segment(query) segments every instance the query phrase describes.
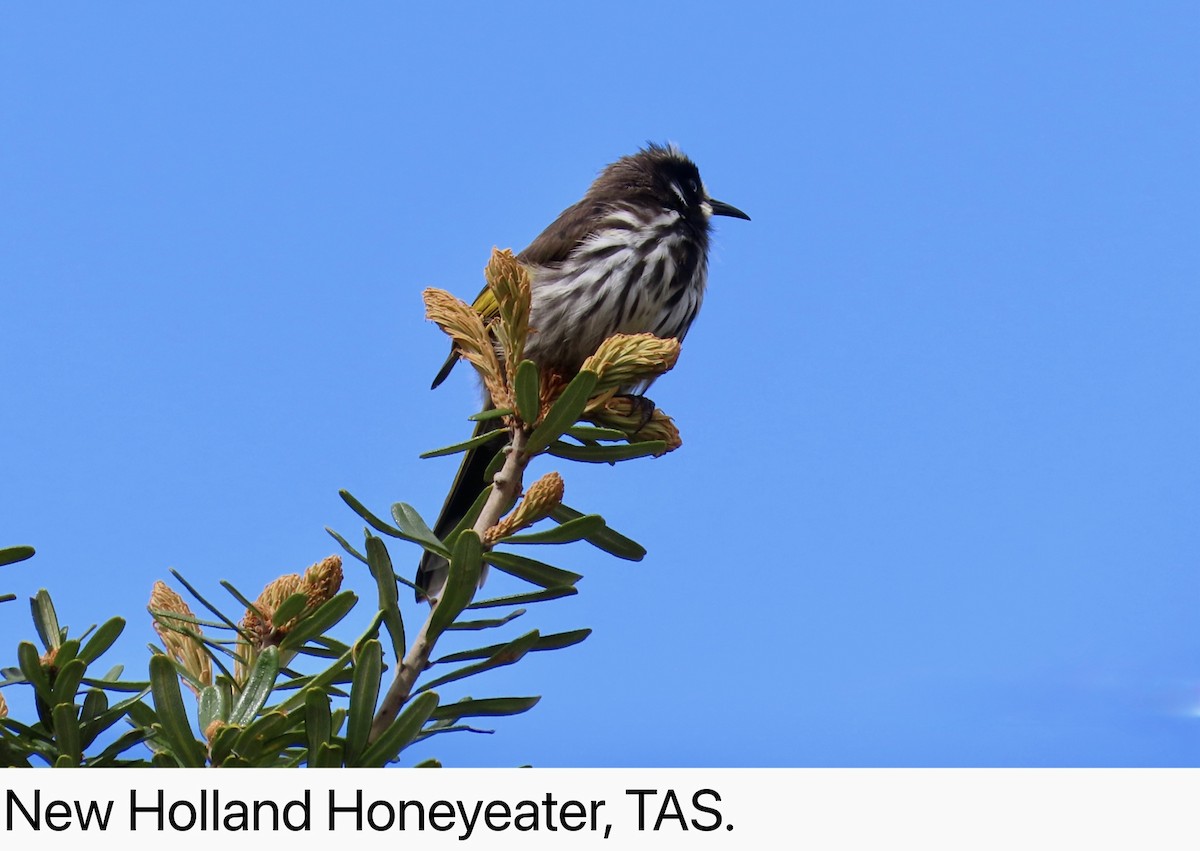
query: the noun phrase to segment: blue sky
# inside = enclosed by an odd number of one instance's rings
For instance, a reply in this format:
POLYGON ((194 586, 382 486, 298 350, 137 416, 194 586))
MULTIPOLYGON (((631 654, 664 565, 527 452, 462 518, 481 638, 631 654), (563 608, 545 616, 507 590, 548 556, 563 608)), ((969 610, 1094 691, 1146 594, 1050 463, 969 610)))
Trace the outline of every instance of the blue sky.
MULTIPOLYGON (((717 222, 708 296, 676 369, 652 393, 682 428, 684 449, 663 459, 601 468, 561 464, 570 505, 599 513, 650 550, 642 564, 619 563, 581 544, 557 560, 585 574, 579 597, 535 607, 505 635, 592 626, 587 643, 486 675, 472 694, 544 694, 535 711, 497 723, 495 736, 448 736, 410 753, 456 765, 790 766, 1195 765, 1200 761, 1200 158, 1200 15, 1193 4, 701 3, 428 7, 375 4, 6 6, 0 23, 0 545, 34 544, 36 559, 0 570, 0 591, 52 590, 63 621, 79 628, 121 613, 131 624, 110 657, 144 671, 149 586, 172 566, 209 591, 224 577, 250 591, 338 550, 324 526, 355 536, 361 525, 336 495, 343 487, 380 512, 401 499, 434 517, 455 464, 416 455, 464 436, 479 397, 466 370, 429 392, 446 341, 423 317, 419 292, 432 285, 473 297, 491 246, 521 248, 581 193, 602 165, 650 140, 674 140, 697 161, 712 193, 754 217, 717 222)), ((24 602, 0 605, 0 658, 32 633, 24 602)), ((369 577, 349 560, 347 584, 370 599, 369 577)), ((393 546, 397 567, 413 569, 417 553, 393 546)))

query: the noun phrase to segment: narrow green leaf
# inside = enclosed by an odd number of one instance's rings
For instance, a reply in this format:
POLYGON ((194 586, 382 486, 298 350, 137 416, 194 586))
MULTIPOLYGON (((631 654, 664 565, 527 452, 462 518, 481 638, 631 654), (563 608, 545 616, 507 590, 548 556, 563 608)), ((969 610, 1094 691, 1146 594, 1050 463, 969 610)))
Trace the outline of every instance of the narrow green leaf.
POLYGON ((19 562, 32 557, 35 553, 34 547, 26 545, 19 545, 0 549, 0 566, 19 562))
POLYGON ((376 582, 379 609, 383 614, 383 623, 389 635, 394 658, 398 660, 402 659, 406 650, 406 640, 404 626, 399 606, 395 571, 385 544, 379 537, 367 536, 366 543, 369 570, 376 582))
POLYGON ((180 572, 172 568, 170 571, 174 578, 179 581, 192 596, 195 599, 230 629, 240 634, 240 627, 225 615, 221 610, 211 603, 192 586, 180 572))
POLYGON ((237 725, 229 724, 218 729, 210 744, 211 760, 214 765, 220 765, 231 756, 244 728, 237 725))
POLYGON ((42 665, 40 657, 35 646, 29 642, 20 642, 18 646, 18 661, 25 680, 33 686, 36 694, 47 706, 53 705, 53 695, 47 673, 42 665))
MULTIPOLYGON (((337 681, 352 658, 353 650, 347 650, 345 654, 320 673, 307 679, 304 686, 324 691, 329 688, 333 682, 337 681)), ((304 691, 300 691, 280 703, 277 708, 288 711, 297 707, 304 702, 304 691)))
POLYGON ((91 722, 109 708, 107 696, 103 691, 95 688, 89 688, 85 694, 80 713, 81 724, 91 722))
POLYGON ((449 555, 449 551, 443 543, 428 526, 418 512, 411 506, 405 503, 396 503, 391 507, 392 516, 408 538, 430 551, 445 557, 449 555))
POLYGON ((516 407, 520 420, 528 426, 532 426, 536 423, 540 410, 540 376, 536 364, 527 359, 519 364, 515 373, 514 384, 516 407))
POLYGON ((382 645, 376 640, 369 640, 360 649, 354 664, 345 743, 345 760, 348 765, 357 765, 360 755, 367 746, 381 681, 383 662, 382 645))
POLYGON ((82 760, 82 751, 79 724, 74 704, 64 702, 54 706, 52 712, 54 723, 55 740, 62 755, 69 760, 68 766, 78 766, 82 760))
POLYGON ((171 659, 161 654, 152 655, 149 663, 152 693, 157 716, 166 740, 176 760, 185 767, 203 767, 205 763, 204 747, 195 738, 187 718, 180 690, 178 674, 171 659))
POLYGON ((539 453, 577 421, 585 408, 596 385, 597 375, 590 370, 581 370, 566 387, 547 413, 541 424, 534 429, 527 442, 525 453, 529 456, 539 453))
POLYGON ((413 767, 418 768, 441 768, 442 764, 440 761, 434 758, 430 758, 418 763, 413 767))
POLYGON ((502 539, 503 543, 518 544, 554 544, 567 543, 585 539, 594 534, 605 525, 603 517, 597 514, 583 516, 540 531, 512 535, 502 539))
POLYGON ((100 626, 79 652, 78 657, 89 665, 98 659, 103 653, 107 651, 123 631, 126 621, 120 617, 113 617, 100 626))
POLYGON ((310 763, 311 767, 326 768, 342 767, 343 763, 343 748, 340 744, 334 743, 324 743, 318 749, 315 763, 310 763))
POLYGON ((378 531, 393 537, 404 539, 410 539, 410 537, 398 529, 385 522, 374 514, 346 490, 339 490, 339 494, 349 507, 370 525, 378 531))
POLYGON ((526 609, 517 609, 501 618, 495 619, 485 619, 470 621, 457 621, 449 626, 446 631, 476 631, 485 629, 501 627, 518 617, 526 613, 526 609))
POLYGON ((325 527, 325 530, 347 553, 365 564, 367 563, 367 558, 350 544, 344 537, 330 527, 325 527))
POLYGON ((305 710, 305 731, 307 739, 307 745, 310 755, 308 765, 315 768, 313 757, 322 747, 330 742, 332 735, 332 724, 331 703, 328 695, 321 690, 311 688, 304 691, 305 710))
POLYGON ((551 455, 569 460, 591 463, 612 463, 665 453, 666 441, 658 440, 615 445, 597 446, 578 446, 560 441, 553 442, 549 447, 548 451, 551 455))
POLYGON ((199 696, 198 705, 198 718, 200 730, 205 732, 214 721, 227 722, 232 708, 231 691, 216 684, 202 689, 199 696))
MULTIPOLYGON (((614 530, 607 525, 584 538, 590 544, 619 558, 630 561, 641 561, 646 555, 646 549, 636 542, 614 530)), ((561 503, 552 510, 551 518, 560 523, 568 522, 586 515, 561 503)))
POLYGON ((303 592, 298 592, 291 595, 280 604, 272 616, 271 622, 274 627, 278 628, 283 626, 303 612, 308 603, 307 595, 303 592))
POLYGON ((487 443, 498 436, 506 433, 507 429, 502 428, 486 432, 459 443, 424 452, 418 457, 425 459, 450 455, 465 452, 487 443))
POLYGON ((59 646, 53 657, 54 661, 53 664, 55 668, 60 668, 76 658, 79 650, 80 644, 79 639, 65 639, 59 646))
POLYGON ((576 425, 566 430, 565 434, 582 441, 617 440, 627 440, 628 436, 623 432, 617 429, 588 425, 576 425))
POLYGON ((116 757, 133 747, 143 742, 149 734, 149 731, 143 728, 136 728, 127 731, 119 736, 99 754, 88 760, 88 765, 92 767, 104 767, 112 764, 116 757))
POLYGON ((351 591, 342 591, 324 603, 315 611, 298 622, 279 644, 281 651, 292 651, 298 649, 308 641, 322 635, 342 620, 355 607, 358 597, 351 591))
POLYGON ((512 408, 489 408, 485 410, 469 416, 467 420, 474 421, 486 421, 501 418, 515 413, 512 408))
POLYGON ((36 631, 45 649, 49 650, 58 648, 62 642, 62 633, 51 598, 47 590, 43 588, 38 591, 34 597, 30 599, 31 611, 36 631))
POLYGON ((471 610, 499 607, 513 605, 522 605, 552 600, 575 595, 579 592, 574 586, 565 586, 556 588, 550 588, 539 591, 487 599, 473 602, 467 608, 471 610))
POLYGON ((445 544, 452 549, 458 535, 466 529, 473 527, 495 486, 488 484, 479 494, 462 519, 445 537, 445 544))
POLYGON ((269 697, 279 671, 279 650, 275 647, 267 647, 262 651, 251 669, 230 713, 229 723, 245 727, 257 716, 269 697))
POLYGON ((534 646, 541 637, 536 629, 500 646, 485 660, 453 671, 424 684, 416 692, 424 692, 445 684, 497 668, 514 664, 526 655, 534 646))
POLYGON ((53 696, 52 705, 67 704, 74 705, 74 699, 87 666, 79 659, 75 658, 59 668, 52 688, 53 696))
POLYGON ((362 755, 361 764, 370 767, 381 767, 396 759, 401 751, 415 738, 437 707, 439 699, 437 693, 427 692, 412 699, 401 713, 366 750, 362 755))
POLYGON ((266 758, 273 758, 281 750, 291 744, 291 736, 279 736, 286 731, 292 720, 287 714, 279 711, 266 711, 240 733, 233 747, 237 756, 252 764, 265 764, 258 762, 266 758))
POLYGON ((433 641, 451 624, 471 600, 478 586, 482 563, 482 545, 478 534, 471 530, 466 530, 458 536, 450 560, 448 573, 442 597, 434 608, 429 621, 428 640, 433 641))
POLYGON ((507 451, 510 444, 505 443, 505 446, 495 453, 485 470, 482 479, 485 482, 490 483, 494 481, 496 475, 503 466, 507 456, 507 451))
POLYGON ((536 560, 512 553, 492 550, 484 555, 485 561, 502 571, 544 588, 572 585, 582 579, 582 575, 555 567, 536 560))
POLYGON ((531 697, 518 697, 475 699, 466 699, 450 704, 438 707, 429 715, 432 720, 449 720, 454 721, 466 717, 505 716, 519 714, 529 710, 541 700, 540 695, 531 697))
MULTIPOLYGON (((592 629, 581 629, 541 636, 534 645, 530 648, 530 652, 535 652, 565 648, 583 642, 591 633, 592 629)), ((496 644, 485 647, 449 654, 432 661, 430 665, 465 661, 490 657, 505 646, 504 644, 496 644)))

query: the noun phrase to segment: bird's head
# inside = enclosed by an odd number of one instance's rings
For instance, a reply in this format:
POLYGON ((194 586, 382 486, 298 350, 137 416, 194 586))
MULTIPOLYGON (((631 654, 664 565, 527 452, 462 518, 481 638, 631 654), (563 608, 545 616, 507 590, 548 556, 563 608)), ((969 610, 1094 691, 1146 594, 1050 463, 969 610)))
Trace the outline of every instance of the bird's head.
POLYGON ((673 145, 659 145, 651 143, 636 153, 623 157, 605 169, 593 185, 591 192, 630 204, 653 206, 678 212, 684 219, 705 230, 712 215, 727 216, 750 220, 749 216, 734 206, 714 199, 708 194, 695 163, 673 145))

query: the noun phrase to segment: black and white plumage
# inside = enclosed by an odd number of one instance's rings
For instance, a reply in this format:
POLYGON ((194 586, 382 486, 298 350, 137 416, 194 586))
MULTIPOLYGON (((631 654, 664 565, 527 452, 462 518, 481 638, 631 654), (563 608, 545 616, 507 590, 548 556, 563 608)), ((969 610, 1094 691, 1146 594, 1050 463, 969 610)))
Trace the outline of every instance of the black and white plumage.
MULTIPOLYGON (((699 311, 707 283, 707 260, 711 216, 719 215, 750 219, 743 211, 709 197, 695 164, 674 146, 650 145, 605 167, 580 201, 565 210, 517 257, 531 272, 532 309, 525 355, 541 367, 569 378, 605 339, 617 333, 646 333, 683 340, 699 311)), ((498 447, 484 446, 467 454, 433 531, 441 537, 460 521, 485 485, 482 475, 498 447)), ((417 575, 418 599, 439 597, 447 566, 441 558, 425 552, 417 575)), ((453 351, 432 384, 438 387, 458 359, 453 351)))

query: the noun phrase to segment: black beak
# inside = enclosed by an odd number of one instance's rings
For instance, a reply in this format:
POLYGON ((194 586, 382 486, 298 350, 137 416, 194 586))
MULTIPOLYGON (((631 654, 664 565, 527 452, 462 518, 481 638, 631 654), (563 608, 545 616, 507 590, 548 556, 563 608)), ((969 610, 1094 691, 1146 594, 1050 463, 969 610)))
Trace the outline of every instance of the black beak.
POLYGON ((745 213, 739 209, 729 204, 710 198, 708 202, 712 210, 712 214, 716 215, 740 218, 749 221, 750 217, 745 213))

